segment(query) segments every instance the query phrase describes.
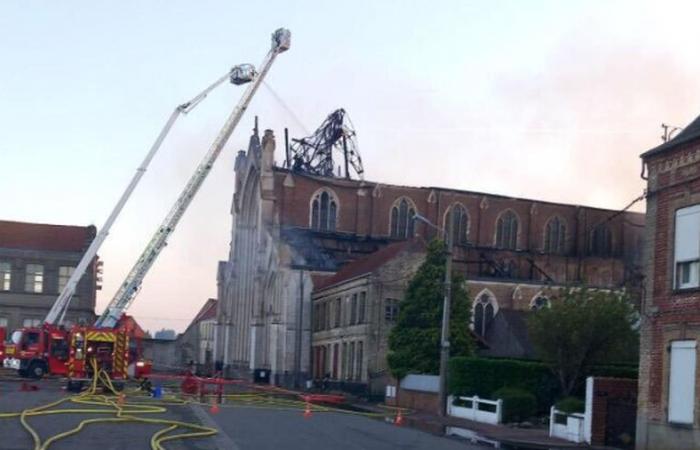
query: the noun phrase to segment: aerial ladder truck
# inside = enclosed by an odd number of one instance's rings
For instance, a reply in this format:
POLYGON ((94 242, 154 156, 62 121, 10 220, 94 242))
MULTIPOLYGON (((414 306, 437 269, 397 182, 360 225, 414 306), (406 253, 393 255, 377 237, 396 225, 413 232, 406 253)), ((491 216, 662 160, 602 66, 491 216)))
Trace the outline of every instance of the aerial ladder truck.
POLYGON ((87 250, 41 326, 17 330, 12 335, 12 344, 8 346, 5 366, 17 369, 21 375, 39 378, 48 373, 67 376, 70 383, 81 382, 91 375, 94 366, 106 370, 115 381, 141 375, 149 369, 141 354, 140 342, 143 332, 125 312, 136 296, 146 275, 166 245, 167 241, 210 172, 214 164, 278 55, 290 48, 290 31, 282 28, 273 32, 271 48, 257 70, 250 64, 238 65, 191 100, 176 107, 104 225, 87 250), (97 252, 121 210, 145 172, 148 165, 179 116, 188 112, 203 100, 207 94, 227 80, 236 85, 248 84, 242 97, 231 113, 217 136, 162 223, 158 228, 102 314, 92 326, 75 325, 68 331, 62 324, 71 299, 81 278, 91 264, 95 264, 97 252))

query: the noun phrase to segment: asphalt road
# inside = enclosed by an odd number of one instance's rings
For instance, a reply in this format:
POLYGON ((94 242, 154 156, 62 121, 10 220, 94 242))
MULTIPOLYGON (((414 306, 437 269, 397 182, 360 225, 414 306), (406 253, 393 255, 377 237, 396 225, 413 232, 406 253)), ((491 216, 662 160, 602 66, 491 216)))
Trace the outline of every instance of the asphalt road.
POLYGON ((485 449, 459 440, 433 435, 413 429, 384 422, 380 420, 352 414, 321 412, 314 412, 311 417, 305 419, 300 411, 275 410, 246 407, 222 407, 217 414, 207 413, 223 432, 221 438, 225 439, 236 450, 357 450, 361 449, 374 450, 422 449, 437 450, 458 450, 485 449))
MULTIPOLYGON (((457 450, 484 449, 463 441, 434 435, 359 415, 332 412, 314 412, 311 417, 305 418, 301 410, 288 410, 250 406, 223 405, 215 415, 209 408, 189 404, 185 405, 170 405, 166 413, 151 415, 156 417, 200 424, 219 428, 220 433, 213 437, 168 442, 163 445, 170 450, 203 450, 220 449, 243 450, 295 450, 351 450, 361 449, 380 450, 403 449, 457 450)), ((150 449, 150 437, 165 426, 129 423, 113 424, 88 424, 79 434, 58 441, 50 446, 50 450, 96 449, 101 450, 134 449, 150 449)), ((0 380, 0 412, 18 412, 24 409, 45 404, 67 396, 58 380, 44 380, 32 383, 40 388, 32 392, 20 392, 21 382, 0 380)), ((93 414, 71 413, 32 417, 27 419, 43 440, 73 427, 83 420, 100 416, 93 414)), ((0 450, 34 449, 34 445, 31 437, 21 425, 18 418, 1 418, 0 423, 0 450)), ((62 409, 84 407, 67 402, 58 407, 62 409)))

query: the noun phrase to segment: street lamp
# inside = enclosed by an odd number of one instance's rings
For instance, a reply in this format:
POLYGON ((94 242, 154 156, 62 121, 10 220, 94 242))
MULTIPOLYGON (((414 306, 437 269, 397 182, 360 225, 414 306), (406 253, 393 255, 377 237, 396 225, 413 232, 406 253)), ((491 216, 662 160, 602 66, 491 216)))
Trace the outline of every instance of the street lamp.
POLYGON ((439 409, 438 414, 442 416, 446 415, 446 379, 449 354, 449 329, 451 302, 451 283, 452 261, 452 241, 448 230, 440 228, 421 215, 415 213, 413 220, 417 220, 443 233, 446 247, 445 280, 441 334, 439 377, 439 409))

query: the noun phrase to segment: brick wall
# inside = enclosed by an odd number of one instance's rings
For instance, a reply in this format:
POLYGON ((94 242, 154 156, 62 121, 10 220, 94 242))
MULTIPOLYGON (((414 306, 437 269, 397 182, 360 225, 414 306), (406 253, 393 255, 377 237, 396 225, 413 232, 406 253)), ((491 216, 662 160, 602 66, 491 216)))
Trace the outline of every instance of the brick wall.
MULTIPOLYGON (((673 340, 684 339, 700 340, 700 290, 696 289, 680 291, 675 290, 673 282, 673 269, 675 229, 675 213, 678 209, 700 203, 700 145, 697 140, 646 158, 649 174, 644 257, 645 265, 645 297, 642 304, 642 321, 640 351, 640 365, 637 431, 637 449, 664 448, 693 448, 700 437, 700 418, 697 412, 693 426, 684 428, 670 425, 668 421, 668 388, 670 355, 668 348, 673 340)), ((699 368, 696 368, 696 396, 700 389, 699 368)), ((696 412, 698 408, 697 399, 694 399, 696 412)))
MULTIPOLYGON (((631 379, 603 378, 594 378, 593 384, 591 442, 592 445, 606 445, 606 433, 610 432, 607 426, 608 422, 609 407, 612 402, 626 402, 633 405, 636 404, 637 396, 637 380, 631 379)), ((627 433, 631 439, 634 435, 634 417, 630 418, 632 426, 627 433)))

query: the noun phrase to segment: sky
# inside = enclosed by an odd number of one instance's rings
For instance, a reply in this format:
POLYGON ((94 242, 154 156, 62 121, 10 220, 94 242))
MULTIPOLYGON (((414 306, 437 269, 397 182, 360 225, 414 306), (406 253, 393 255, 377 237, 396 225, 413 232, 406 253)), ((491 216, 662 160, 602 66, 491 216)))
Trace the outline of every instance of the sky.
MULTIPOLYGON (((216 261, 228 259, 232 218, 230 212, 234 184, 233 163, 237 151, 246 147, 255 115, 260 116, 260 127, 273 129, 281 142, 285 126, 295 138, 315 129, 333 109, 344 107, 356 128, 367 179, 386 183, 446 187, 618 209, 643 192, 638 154, 661 143, 661 122, 683 127, 700 114, 700 83, 695 82, 700 68, 700 30, 695 24, 700 7, 696 2, 590 1, 359 1, 347 2, 301 1, 49 1, 3 0, 0 4, 0 193, 0 219, 101 227, 173 108, 189 99, 237 63, 259 64, 269 47, 270 34, 281 25, 292 31, 292 49, 279 56, 265 81, 283 103, 263 86, 150 274, 130 311, 145 328, 184 330, 207 298, 216 296, 216 261)), ((98 254, 104 262, 104 288, 98 295, 97 314, 101 312, 166 214, 244 90, 227 83, 176 124, 98 254)), ((278 145, 277 162, 282 162, 283 145, 278 145)))

